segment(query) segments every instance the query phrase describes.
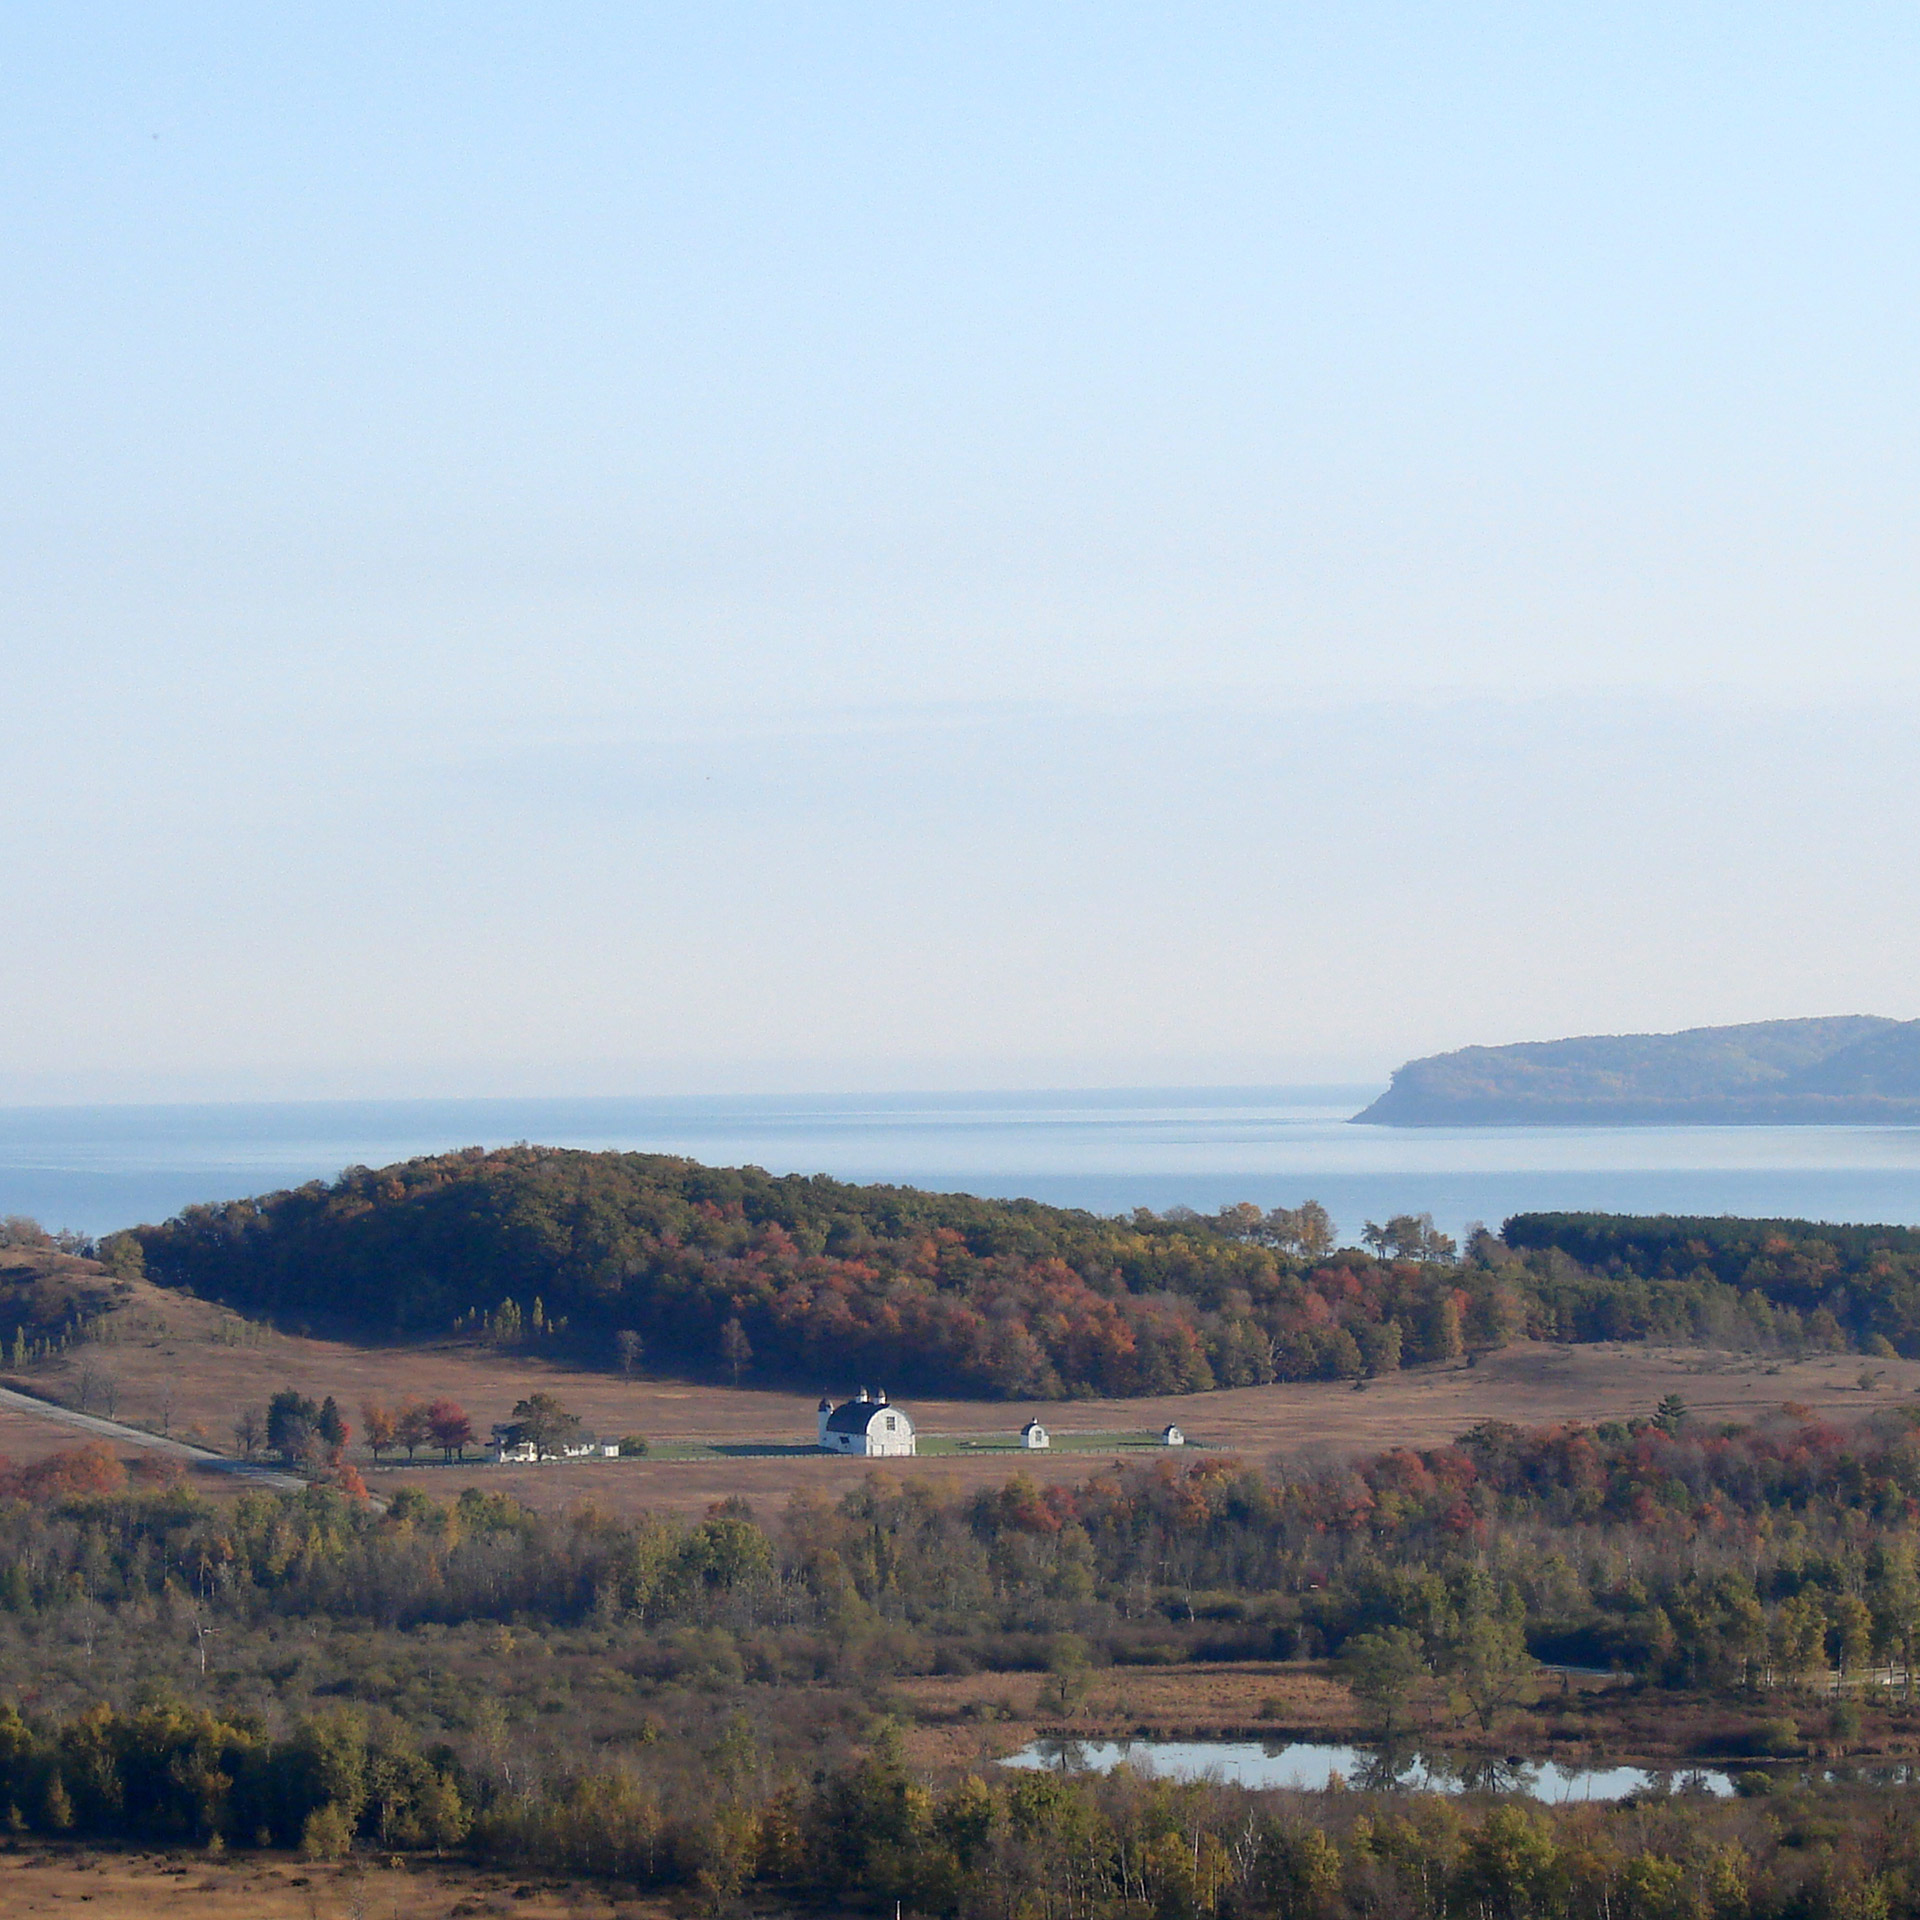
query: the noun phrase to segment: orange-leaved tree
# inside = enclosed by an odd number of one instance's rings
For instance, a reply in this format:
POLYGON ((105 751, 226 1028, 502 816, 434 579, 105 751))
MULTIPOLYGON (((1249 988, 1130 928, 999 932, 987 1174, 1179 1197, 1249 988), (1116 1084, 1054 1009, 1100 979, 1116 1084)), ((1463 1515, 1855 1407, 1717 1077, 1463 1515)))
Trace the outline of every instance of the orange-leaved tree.
POLYGON ((385 1450, 394 1446, 399 1441, 399 1424, 397 1416, 389 1407, 368 1401, 360 1406, 367 1443, 377 1464, 385 1450))
POLYGON ((395 1436, 398 1443, 406 1448, 410 1464, 418 1448, 433 1439, 429 1423, 429 1410, 427 1406, 410 1400, 401 1407, 396 1417, 395 1436))

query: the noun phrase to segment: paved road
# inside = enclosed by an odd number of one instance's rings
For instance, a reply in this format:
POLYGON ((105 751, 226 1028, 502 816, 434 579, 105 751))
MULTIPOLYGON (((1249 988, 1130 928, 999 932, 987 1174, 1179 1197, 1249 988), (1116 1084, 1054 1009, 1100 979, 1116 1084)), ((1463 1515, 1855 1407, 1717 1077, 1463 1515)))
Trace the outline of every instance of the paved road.
POLYGON ((301 1491, 308 1483, 297 1476, 236 1461, 212 1450, 97 1416, 83 1413, 8 1388, 0 1388, 0 1406, 66 1424, 99 1437, 185 1458, 208 1469, 232 1473, 264 1487, 287 1491, 301 1491))

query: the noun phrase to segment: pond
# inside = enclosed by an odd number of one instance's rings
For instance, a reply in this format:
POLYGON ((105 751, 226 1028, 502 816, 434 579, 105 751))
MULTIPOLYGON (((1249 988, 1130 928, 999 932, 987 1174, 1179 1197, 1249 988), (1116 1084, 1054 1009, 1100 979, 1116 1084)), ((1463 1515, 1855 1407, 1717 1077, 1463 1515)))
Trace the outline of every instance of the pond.
POLYGON ((1237 1741, 1073 1740, 1043 1737, 1001 1763, 1030 1770, 1106 1772, 1124 1763, 1143 1773, 1178 1780, 1214 1779, 1247 1787, 1321 1791, 1338 1779, 1344 1786, 1369 1791, 1485 1792, 1519 1794, 1547 1802, 1617 1801, 1645 1791, 1691 1792, 1726 1798, 1736 1792, 1730 1772, 1714 1768, 1650 1769, 1626 1765, 1574 1768, 1520 1758, 1386 1750, 1335 1744, 1237 1741))

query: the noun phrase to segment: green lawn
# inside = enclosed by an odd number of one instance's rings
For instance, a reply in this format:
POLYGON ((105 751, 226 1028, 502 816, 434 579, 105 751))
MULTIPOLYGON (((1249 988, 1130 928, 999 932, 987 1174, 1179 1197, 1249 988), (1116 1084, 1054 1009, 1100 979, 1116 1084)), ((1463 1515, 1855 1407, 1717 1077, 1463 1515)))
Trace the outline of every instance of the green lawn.
MULTIPOLYGON (((1110 1452, 1123 1449, 1160 1448, 1158 1433, 1140 1431, 1051 1432, 1052 1433, 1052 1452, 1110 1452)), ((1017 1433, 959 1436, 927 1434, 917 1435, 917 1452, 927 1456, 1025 1452, 1017 1433)))
MULTIPOLYGON (((665 1441, 652 1443, 647 1458, 659 1460, 715 1460, 731 1458, 773 1458, 815 1454, 820 1450, 812 1443, 761 1441, 716 1442, 665 1441)), ((947 1457, 982 1454, 1017 1455, 1024 1452, 1016 1432, 960 1436, 923 1433, 917 1436, 917 1453, 923 1457, 947 1457)), ((1157 1432, 1127 1431, 1053 1433, 1052 1452, 1103 1452, 1161 1448, 1157 1432)))

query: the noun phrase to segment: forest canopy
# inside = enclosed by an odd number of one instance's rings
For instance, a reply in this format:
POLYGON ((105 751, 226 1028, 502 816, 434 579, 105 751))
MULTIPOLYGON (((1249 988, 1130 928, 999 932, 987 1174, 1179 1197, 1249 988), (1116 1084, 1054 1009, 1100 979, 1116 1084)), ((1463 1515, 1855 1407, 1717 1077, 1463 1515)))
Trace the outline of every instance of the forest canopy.
POLYGON ((130 1236, 150 1278, 280 1320, 330 1321, 366 1336, 422 1337, 469 1329, 508 1342, 544 1337, 585 1353, 614 1353, 624 1332, 657 1360, 712 1367, 725 1337, 763 1373, 815 1384, 858 1376, 898 1388, 1028 1397, 1168 1393, 1289 1378, 1352 1376, 1460 1351, 1459 1275, 1453 1264, 1407 1261, 1389 1271, 1359 1252, 1336 1252, 1332 1223, 1317 1206, 1109 1218, 1039 1204, 711 1167, 668 1156, 520 1148, 461 1151, 252 1199, 199 1207, 130 1236))
POLYGON ((1317 1205, 1105 1217, 1041 1204, 704 1166, 679 1157, 521 1147, 439 1155, 252 1199, 195 1207, 102 1248, 111 1259, 253 1314, 382 1338, 478 1337, 595 1357, 642 1350, 655 1362, 818 1386, 861 1378, 903 1390, 1030 1398, 1161 1394, 1305 1379, 1353 1379, 1495 1349, 1518 1336, 1561 1341, 1664 1339, 1773 1351, 1837 1348, 1920 1353, 1920 1235, 1903 1229, 1827 1228, 1796 1222, 1635 1221, 1572 1215, 1518 1215, 1502 1237, 1476 1231, 1462 1252, 1422 1216, 1366 1226, 1367 1249, 1336 1247, 1334 1224, 1317 1205))
POLYGON ((1819 1345, 1845 1344, 1867 1351, 1920 1352, 1920 1230, 1898 1225, 1834 1224, 1792 1219, 1539 1213, 1514 1216, 1503 1226, 1502 1241, 1521 1256, 1557 1252, 1596 1277, 1612 1279, 1629 1288, 1649 1283, 1668 1292, 1676 1287, 1763 1301, 1772 1309, 1797 1315, 1819 1345))

